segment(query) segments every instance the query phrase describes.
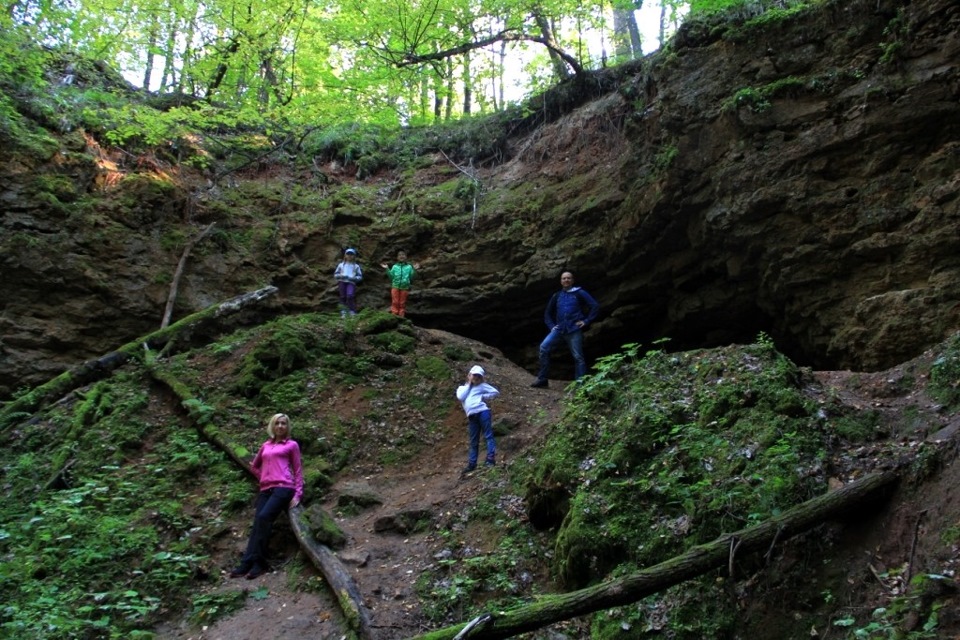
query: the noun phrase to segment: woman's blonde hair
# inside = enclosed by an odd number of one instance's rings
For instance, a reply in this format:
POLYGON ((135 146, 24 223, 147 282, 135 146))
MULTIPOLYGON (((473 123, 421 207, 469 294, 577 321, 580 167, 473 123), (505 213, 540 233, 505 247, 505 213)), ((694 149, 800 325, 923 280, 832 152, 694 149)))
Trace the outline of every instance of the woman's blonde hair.
POLYGON ((287 421, 287 438, 291 438, 291 427, 289 418, 286 414, 280 413, 276 413, 270 419, 267 428, 267 432, 271 439, 275 440, 276 437, 274 431, 276 423, 280 418, 285 418, 287 421))

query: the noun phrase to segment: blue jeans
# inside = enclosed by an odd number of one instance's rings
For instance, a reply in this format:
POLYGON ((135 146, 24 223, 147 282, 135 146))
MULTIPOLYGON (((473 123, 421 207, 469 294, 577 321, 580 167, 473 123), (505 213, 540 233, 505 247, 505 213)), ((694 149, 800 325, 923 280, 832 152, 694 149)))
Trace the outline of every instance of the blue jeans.
POLYGON ((569 333, 563 334, 557 329, 552 329, 541 344, 539 350, 540 369, 537 376, 538 380, 547 380, 551 353, 561 339, 565 341, 575 361, 575 379, 578 380, 588 372, 583 352, 583 332, 579 330, 569 333))
POLYGON ((258 565, 263 569, 267 569, 267 549, 273 524, 280 513, 287 509, 296 492, 292 488, 276 487, 259 493, 256 501, 254 522, 247 548, 241 562, 245 566, 251 568, 258 565))
POLYGON ((492 418, 490 410, 484 410, 468 416, 469 443, 468 466, 475 467, 478 459, 479 439, 481 430, 485 438, 487 447, 486 462, 491 464, 495 463, 496 449, 495 441, 492 426, 492 418))

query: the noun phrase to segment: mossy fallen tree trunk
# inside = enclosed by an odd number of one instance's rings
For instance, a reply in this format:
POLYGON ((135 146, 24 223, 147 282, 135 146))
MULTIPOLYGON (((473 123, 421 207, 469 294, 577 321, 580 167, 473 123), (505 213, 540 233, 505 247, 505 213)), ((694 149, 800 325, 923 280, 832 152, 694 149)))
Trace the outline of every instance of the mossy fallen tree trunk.
POLYGON ((896 471, 868 476, 844 487, 799 505, 759 525, 721 536, 712 542, 694 547, 681 555, 626 577, 606 582, 573 592, 543 597, 536 602, 510 611, 487 614, 466 625, 462 624, 417 636, 415 640, 432 640, 470 638, 499 639, 535 630, 554 623, 618 606, 626 605, 717 568, 732 564, 736 554, 768 549, 772 544, 803 532, 848 510, 893 484, 899 476, 896 471))
POLYGON ((177 341, 185 341, 196 331, 209 331, 211 325, 217 325, 222 319, 250 306, 257 304, 276 293, 278 289, 272 285, 211 306, 201 311, 186 317, 171 325, 136 339, 101 357, 84 363, 63 373, 20 397, 5 404, 0 411, 0 431, 4 431, 20 419, 27 417, 45 405, 80 387, 105 378, 132 359, 141 357, 145 349, 155 349, 167 347, 177 341))
POLYGON ((335 594, 347 621, 348 626, 363 640, 371 640, 371 623, 367 609, 362 603, 362 597, 358 587, 342 564, 328 546, 319 543, 310 535, 309 528, 304 520, 302 507, 291 508, 289 514, 290 522, 301 548, 321 572, 335 594))
MULTIPOLYGON (((325 545, 318 543, 312 536, 301 505, 288 510, 289 522, 300 547, 322 574, 336 597, 351 632, 361 640, 371 640, 371 622, 359 590, 352 578, 332 551, 325 545)), ((256 477, 247 461, 222 435, 219 429, 212 423, 209 408, 196 398, 191 390, 176 377, 159 370, 148 361, 146 367, 152 378, 164 385, 174 393, 188 413, 194 425, 204 438, 219 448, 252 477, 256 477)))

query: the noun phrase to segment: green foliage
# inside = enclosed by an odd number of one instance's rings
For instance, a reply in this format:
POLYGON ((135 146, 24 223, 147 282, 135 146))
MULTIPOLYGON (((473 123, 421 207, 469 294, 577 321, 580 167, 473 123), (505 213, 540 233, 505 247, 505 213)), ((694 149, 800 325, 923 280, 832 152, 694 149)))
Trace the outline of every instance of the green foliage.
POLYGON ((191 622, 196 625, 208 625, 220 618, 228 615, 242 607, 247 596, 244 591, 225 591, 217 593, 203 594, 192 598, 192 610, 190 616, 191 622))
POLYGON ((723 104, 724 110, 734 110, 744 106, 756 113, 761 113, 771 108, 771 100, 778 97, 796 92, 806 86, 806 82, 800 78, 791 76, 781 79, 759 88, 748 87, 740 89, 723 104))
MULTIPOLYGON (((233 388, 250 399, 261 393, 267 384, 315 362, 322 353, 334 354, 343 352, 343 344, 331 331, 322 318, 315 314, 297 316, 286 316, 263 326, 263 337, 244 358, 239 377, 233 388)), ((280 392, 282 396, 289 393, 289 389, 273 387, 270 392, 280 392)), ((268 403, 270 398, 264 397, 268 403)))
MULTIPOLYGON (((848 615, 832 622, 835 627, 848 630, 845 638, 860 640, 933 640, 942 636, 938 633, 939 621, 939 611, 949 600, 946 596, 946 589, 943 585, 948 579, 943 576, 932 574, 919 574, 911 580, 909 589, 906 594, 893 596, 887 605, 873 610, 868 620, 861 622, 853 615, 848 615)), ((886 578, 888 574, 881 574, 880 578, 886 578)))
POLYGON ((931 366, 929 392, 939 401, 951 408, 960 407, 960 334, 955 334, 947 343, 943 351, 931 366))
POLYGON ((464 513, 456 514, 439 528, 439 533, 445 540, 445 557, 422 573, 415 585, 425 616, 438 623, 451 623, 469 618, 485 611, 515 607, 534 594, 537 585, 532 582, 532 574, 545 557, 545 536, 532 530, 514 513, 520 498, 507 489, 501 496, 489 491, 479 498, 478 503, 464 513), (481 544, 484 539, 494 540, 487 545, 481 544))
POLYGON ((48 131, 27 119, 19 112, 18 107, 8 95, 0 93, 0 139, 8 151, 18 150, 38 159, 45 160, 51 157, 58 149, 58 143, 48 131))
POLYGON ((657 154, 654 160, 654 168, 659 173, 665 172, 670 166, 678 155, 680 150, 674 145, 670 145, 662 148, 657 154))
POLYGON ((400 331, 390 331, 369 336, 369 341, 373 344, 393 354, 403 354, 411 352, 416 345, 416 338, 400 331))
POLYGON ((829 425, 840 437, 851 443, 868 442, 876 438, 878 434, 880 413, 874 411, 864 411, 841 415, 830 420, 829 425))
POLYGON ((885 28, 883 35, 891 39, 880 44, 881 52, 880 64, 889 65, 897 60, 903 47, 905 39, 909 34, 909 24, 905 11, 903 7, 899 7, 896 15, 885 28))
MULTIPOLYGON (((748 20, 744 27, 751 28, 769 28, 773 23, 783 21, 794 17, 805 12, 810 7, 818 3, 821 0, 787 0, 783 2, 776 2, 765 6, 762 2, 759 6, 762 8, 762 13, 748 20)), ((752 6, 752 2, 747 1, 742 3, 745 6, 752 6)))
POLYGON ((362 164, 368 174, 386 165, 387 150, 392 143, 395 131, 379 125, 353 122, 318 129, 307 135, 301 143, 303 152, 310 156, 317 156, 324 161, 334 160, 346 165, 362 164))
MULTIPOLYGON (((185 593, 205 560, 200 544, 211 528, 208 516, 170 496, 183 496, 183 485, 215 487, 237 482, 241 476, 216 452, 176 422, 144 421, 146 403, 143 381, 135 375, 117 374, 110 383, 100 383, 83 394, 79 403, 59 406, 42 421, 31 426, 35 436, 9 445, 0 455, 8 488, 21 498, 0 505, 0 600, 0 631, 12 637, 135 637, 154 625, 162 610, 177 606, 178 593, 185 593), (40 490, 37 479, 52 477, 59 470, 61 482, 40 490), (69 470, 53 467, 71 459, 69 470), (56 423, 73 425, 68 429, 53 429, 56 423)), ((214 491, 200 500, 218 500, 214 491)))
POLYGON ((471 360, 475 358, 474 352, 470 349, 457 345, 446 345, 443 349, 444 357, 455 362, 462 362, 471 360))
POLYGON ((691 17, 700 18, 721 15, 727 16, 732 20, 744 21, 749 25, 756 26, 766 24, 786 18, 801 12, 819 0, 782 0, 771 2, 766 2, 754 0, 693 0, 689 5, 691 17))

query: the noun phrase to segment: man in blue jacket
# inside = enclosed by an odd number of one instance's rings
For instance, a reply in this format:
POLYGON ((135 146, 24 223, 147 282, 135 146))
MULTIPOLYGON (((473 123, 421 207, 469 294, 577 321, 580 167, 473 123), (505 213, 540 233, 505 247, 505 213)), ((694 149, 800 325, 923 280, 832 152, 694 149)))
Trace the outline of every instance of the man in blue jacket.
POLYGON ((544 319, 549 331, 539 348, 540 368, 536 380, 531 386, 537 388, 546 388, 548 384, 548 371, 550 363, 550 354, 560 340, 565 340, 575 362, 575 379, 579 380, 587 371, 586 363, 583 352, 583 329, 597 317, 599 310, 599 303, 582 288, 574 286, 574 276, 570 271, 561 274, 561 290, 553 295, 545 310, 544 319))

